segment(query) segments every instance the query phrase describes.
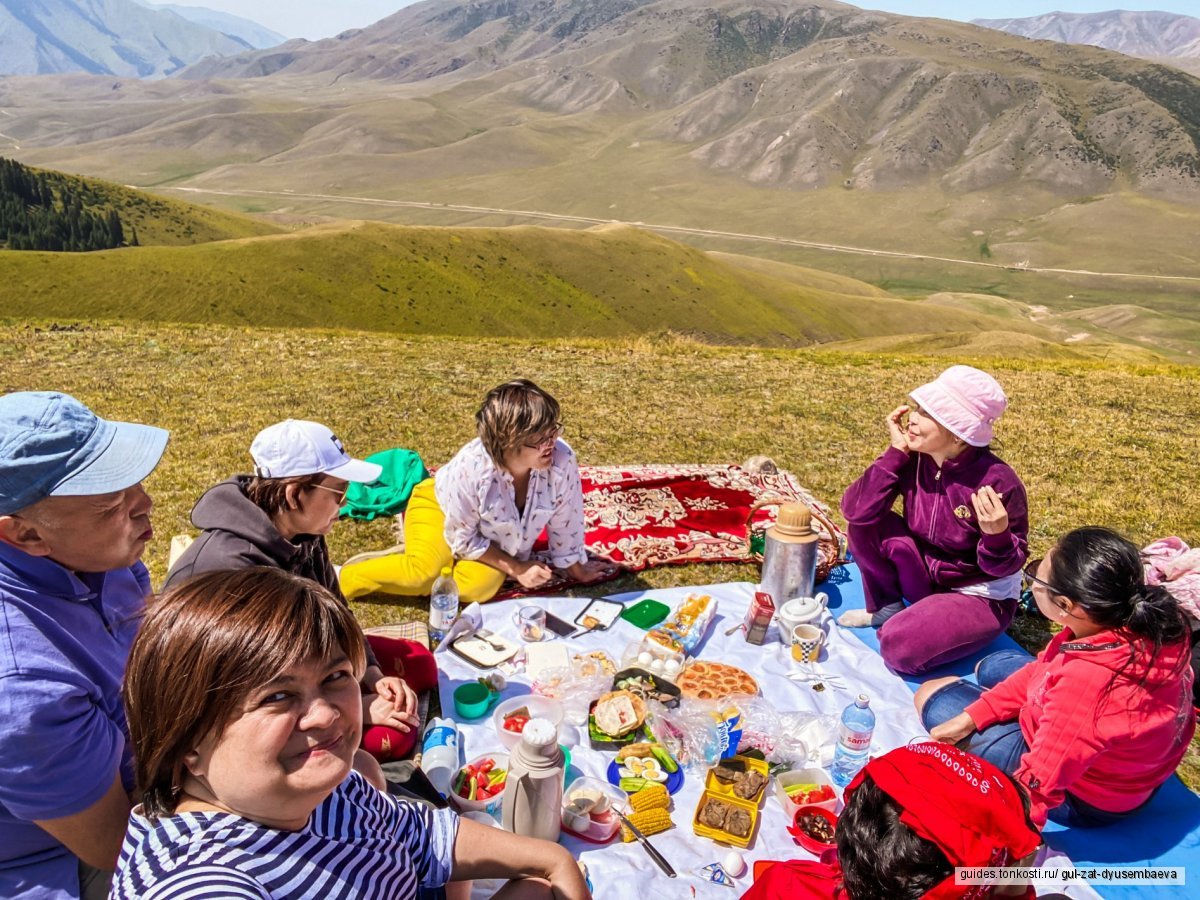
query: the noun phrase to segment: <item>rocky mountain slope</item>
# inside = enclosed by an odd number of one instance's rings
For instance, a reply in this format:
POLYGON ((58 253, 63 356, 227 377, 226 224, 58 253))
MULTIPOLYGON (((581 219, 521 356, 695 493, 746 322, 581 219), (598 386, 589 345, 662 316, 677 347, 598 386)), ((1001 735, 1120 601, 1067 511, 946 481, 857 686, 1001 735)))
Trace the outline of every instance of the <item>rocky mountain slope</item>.
POLYGON ((253 45, 245 40, 190 21, 166 10, 149 9, 131 0, 0 0, 0 75, 50 74, 72 72, 151 78, 166 76, 211 55, 228 55, 251 49, 253 45))
POLYGON ((1168 12, 1113 10, 1105 12, 1083 14, 1055 12, 1033 17, 998 19, 974 19, 974 24, 1029 38, 1096 46, 1133 56, 1151 59, 1172 59, 1200 61, 1200 18, 1168 12))
POLYGON ((153 3, 148 0, 134 0, 147 8, 171 12, 187 20, 221 32, 243 42, 252 48, 263 49, 283 44, 288 38, 249 19, 229 13, 200 6, 190 6, 168 3, 153 3))
POLYGON ((468 81, 532 108, 566 116, 588 113, 643 119, 645 137, 688 145, 693 158, 757 184, 794 188, 843 183, 846 187, 894 187, 934 178, 956 191, 990 187, 1019 178, 1071 193, 1099 191, 1125 177, 1136 187, 1195 190, 1200 181, 1200 82, 1179 72, 1099 50, 1034 43, 964 24, 899 17, 830 2, 791 0, 433 0, 410 7, 368 28, 323 41, 203 62, 182 73, 185 78, 318 77, 323 80, 427 83, 430 89, 468 81))
MULTIPOLYGON (((0 79, 0 151, 29 164, 102 175, 121 183, 181 188, 234 210, 394 221, 438 225, 504 225, 553 217, 688 226, 705 242, 733 232, 868 248, 864 254, 776 251, 785 258, 858 276, 947 290, 941 268, 958 259, 977 267, 951 289, 981 292, 1016 289, 1026 268, 1200 276, 1195 236, 1200 225, 1200 81, 1178 70, 1097 48, 1029 40, 962 23, 900 17, 814 0, 437 0, 413 6, 367 29, 199 64, 176 77, 152 81, 71 76, 0 79), (937 278, 913 277, 917 268, 938 268, 937 278), (887 264, 872 249, 902 252, 887 264)), ((1087 305, 1127 301, 1131 284, 1113 281, 1099 295, 1090 288, 1058 285, 1015 296, 1037 303, 1087 305)), ((1185 282, 1157 281, 1138 290, 1161 293, 1165 308, 1196 307, 1185 282)))

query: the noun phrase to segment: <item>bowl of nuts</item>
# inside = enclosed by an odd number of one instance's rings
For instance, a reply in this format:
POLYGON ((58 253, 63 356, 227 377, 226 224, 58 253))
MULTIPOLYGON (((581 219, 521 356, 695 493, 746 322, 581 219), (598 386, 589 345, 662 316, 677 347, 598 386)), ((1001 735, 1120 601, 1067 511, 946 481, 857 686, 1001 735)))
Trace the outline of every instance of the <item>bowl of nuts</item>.
POLYGON ((792 825, 788 830, 800 846, 819 857, 825 852, 836 847, 835 836, 837 817, 834 813, 822 807, 811 805, 805 805, 797 809, 792 825))

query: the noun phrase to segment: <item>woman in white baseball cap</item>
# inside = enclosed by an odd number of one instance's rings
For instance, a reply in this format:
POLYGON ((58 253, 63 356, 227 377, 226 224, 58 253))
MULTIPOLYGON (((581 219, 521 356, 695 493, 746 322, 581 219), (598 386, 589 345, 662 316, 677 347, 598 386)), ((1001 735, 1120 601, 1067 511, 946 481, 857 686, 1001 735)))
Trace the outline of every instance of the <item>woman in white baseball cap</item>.
MULTIPOLYGON (((164 589, 203 572, 267 566, 311 579, 344 601, 325 538, 335 524, 350 483, 373 483, 383 471, 379 465, 349 456, 339 438, 327 426, 311 421, 289 419, 263 428, 249 447, 255 473, 236 475, 208 490, 193 507, 191 521, 202 533, 171 567, 164 589)), ((417 694, 436 685, 436 664, 427 649, 411 641, 373 637, 366 647, 367 665, 363 678, 364 746, 381 761, 407 756, 415 741, 417 694)))

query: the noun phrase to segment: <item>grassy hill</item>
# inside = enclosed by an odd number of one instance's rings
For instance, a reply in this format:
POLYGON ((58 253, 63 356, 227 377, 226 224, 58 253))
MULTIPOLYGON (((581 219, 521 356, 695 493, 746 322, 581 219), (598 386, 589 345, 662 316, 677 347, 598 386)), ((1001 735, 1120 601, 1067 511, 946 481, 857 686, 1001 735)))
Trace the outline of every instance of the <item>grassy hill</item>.
POLYGON ((31 167, 32 171, 47 174, 55 191, 65 190, 82 199, 86 209, 103 211, 111 208, 118 211, 128 242, 135 232, 140 245, 184 246, 213 241, 280 233, 280 228, 263 221, 209 207, 153 195, 136 189, 96 178, 89 178, 31 167))
POLYGON ((1035 323, 915 303, 847 278, 774 264, 715 256, 630 227, 605 226, 581 232, 542 228, 406 228, 370 223, 324 225, 286 234, 180 247, 141 247, 69 257, 39 253, 0 253, 0 266, 15 298, 4 313, 15 318, 110 319, 305 327, 336 326, 350 329, 448 335, 535 337, 615 337, 667 332, 686 333, 711 342, 794 345, 916 332, 1010 331, 1052 338, 1051 332, 1035 323))

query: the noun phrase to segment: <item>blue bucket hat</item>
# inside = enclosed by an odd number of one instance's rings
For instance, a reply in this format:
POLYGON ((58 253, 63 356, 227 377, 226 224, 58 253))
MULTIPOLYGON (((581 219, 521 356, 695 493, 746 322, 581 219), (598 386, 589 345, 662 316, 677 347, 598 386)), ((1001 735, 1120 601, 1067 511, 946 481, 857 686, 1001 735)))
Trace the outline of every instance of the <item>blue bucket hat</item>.
POLYGON ((14 392, 0 397, 0 516, 15 513, 48 496, 90 496, 120 491, 139 483, 153 471, 164 453, 169 433, 157 427, 101 419, 72 396, 56 392, 14 392))

